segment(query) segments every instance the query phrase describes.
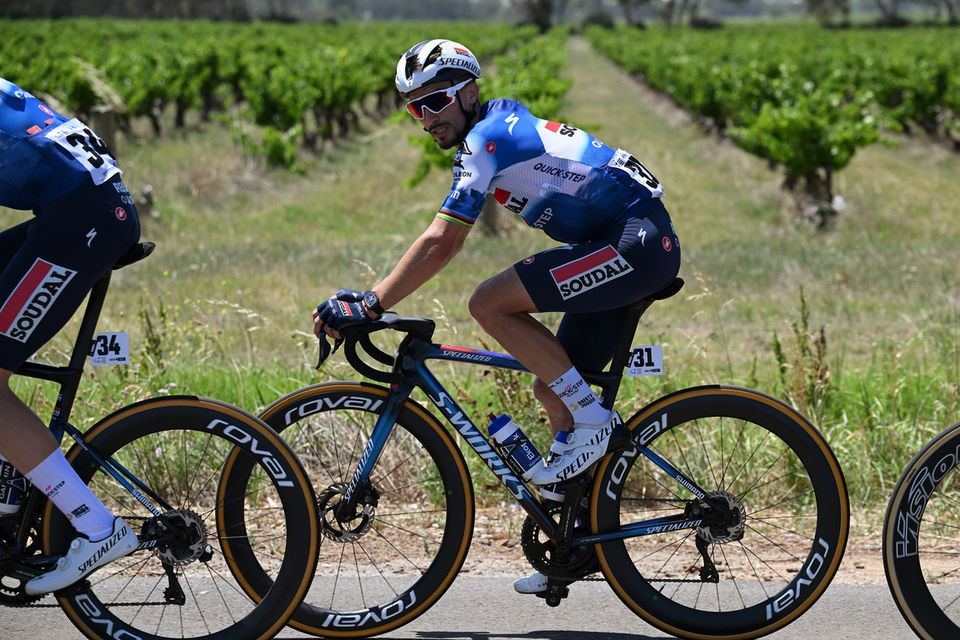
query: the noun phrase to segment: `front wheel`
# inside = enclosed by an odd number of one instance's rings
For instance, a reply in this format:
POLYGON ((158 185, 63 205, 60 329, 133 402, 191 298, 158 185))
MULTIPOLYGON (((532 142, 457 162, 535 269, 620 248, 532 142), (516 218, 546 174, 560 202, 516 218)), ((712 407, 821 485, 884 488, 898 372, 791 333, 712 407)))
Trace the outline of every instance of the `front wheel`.
MULTIPOLYGON (((431 414, 408 398, 379 452, 367 450, 372 430, 387 401, 389 389, 350 381, 314 385, 288 394, 265 409, 260 417, 283 435, 306 467, 317 496, 322 541, 316 575, 312 588, 288 624, 299 630, 324 637, 364 637, 384 633, 411 621, 435 603, 453 581, 466 557, 472 534, 474 511, 472 486, 465 462, 453 438, 431 414), (368 483, 358 484, 353 489, 359 495, 356 510, 344 514, 339 507, 361 460, 378 455, 368 483)), ((254 595, 258 594, 265 569, 258 558, 243 552, 231 555, 234 570, 246 577, 254 595)), ((225 495, 237 494, 245 484, 250 465, 231 459, 225 469, 221 492, 225 495)), ((235 518, 231 539, 243 539, 245 533, 242 518, 235 518)))
POLYGON ((920 638, 934 640, 960 637, 960 535, 958 531, 960 518, 960 422, 942 432, 930 441, 906 467, 892 494, 885 518, 882 547, 885 571, 890 591, 905 620, 920 638))
POLYGON ((838 461, 819 432, 797 412, 772 397, 746 388, 711 386, 682 390, 656 401, 627 420, 634 446, 604 459, 598 469, 591 497, 595 533, 617 532, 646 521, 645 534, 595 545, 604 575, 625 604, 651 624, 671 634, 688 638, 754 638, 774 631, 800 616, 822 594, 838 569, 845 547, 849 526, 849 506, 845 482, 838 461), (649 523, 665 515, 674 520, 649 523))
MULTIPOLYGON (((207 640, 265 640, 278 634, 310 586, 319 540, 311 484, 294 454, 266 424, 236 407, 205 398, 182 396, 143 401, 120 410, 90 428, 84 439, 90 448, 125 468, 142 483, 138 491, 162 512, 156 515, 125 489, 78 444, 66 456, 79 475, 114 514, 121 516, 138 534, 141 549, 102 568, 57 599, 68 617, 88 638, 203 638, 207 640), (260 559, 269 583, 258 597, 249 598, 243 576, 231 572, 229 553, 240 551, 260 559), (217 494, 219 476, 228 458, 245 460, 251 469, 244 490, 226 500, 217 494), (241 539, 228 539, 233 517, 248 523, 248 535, 241 539)), ((65 518, 48 503, 43 518, 42 539, 46 553, 61 554, 77 534, 65 518)))

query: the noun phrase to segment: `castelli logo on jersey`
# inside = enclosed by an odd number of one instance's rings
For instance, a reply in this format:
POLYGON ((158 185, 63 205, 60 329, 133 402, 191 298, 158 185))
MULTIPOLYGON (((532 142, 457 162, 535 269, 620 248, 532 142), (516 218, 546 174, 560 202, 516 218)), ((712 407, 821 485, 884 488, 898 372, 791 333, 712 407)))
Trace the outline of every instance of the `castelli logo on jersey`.
POLYGON ((122 221, 126 219, 127 213, 123 207, 117 207, 115 210, 115 215, 117 219, 122 221))
POLYGON ((26 342, 58 297, 67 283, 72 279, 76 272, 38 258, 0 308, 0 334, 21 342, 26 342))
POLYGON ((491 141, 486 144, 485 148, 487 152, 487 153, 492 154, 496 151, 496 146, 495 142, 491 141))
POLYGON ((564 300, 574 297, 612 280, 632 272, 633 268, 626 261, 613 247, 609 246, 578 259, 551 269, 551 274, 561 295, 564 300))
POLYGON ((662 238, 662 245, 665 251, 669 252, 672 248, 672 242, 669 237, 666 237, 662 238))
POLYGON ((37 105, 40 110, 49 115, 55 115, 54 112, 45 105, 41 103, 37 105))
POLYGON ((533 264, 535 260, 535 256, 531 256, 527 258, 526 258, 521 262, 526 265, 533 264))

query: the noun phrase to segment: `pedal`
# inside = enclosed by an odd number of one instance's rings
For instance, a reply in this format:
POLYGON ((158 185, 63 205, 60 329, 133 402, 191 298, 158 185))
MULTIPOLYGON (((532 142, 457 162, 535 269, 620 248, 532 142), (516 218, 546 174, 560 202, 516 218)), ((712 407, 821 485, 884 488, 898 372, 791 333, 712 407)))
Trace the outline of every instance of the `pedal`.
POLYGON ((569 590, 566 585, 568 583, 558 582, 555 583, 553 578, 549 578, 547 590, 534 594, 538 597, 543 598, 548 606, 555 607, 559 605, 561 601, 569 595, 569 590))

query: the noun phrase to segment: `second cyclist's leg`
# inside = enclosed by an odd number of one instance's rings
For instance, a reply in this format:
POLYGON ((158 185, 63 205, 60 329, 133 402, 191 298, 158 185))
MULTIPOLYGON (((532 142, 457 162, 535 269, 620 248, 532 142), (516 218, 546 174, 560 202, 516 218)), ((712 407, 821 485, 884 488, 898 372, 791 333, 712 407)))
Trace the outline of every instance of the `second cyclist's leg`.
POLYGON ((21 243, 0 274, 0 315, 9 320, 0 327, 0 432, 0 452, 67 516, 79 534, 53 570, 28 582, 25 588, 31 594, 52 592, 70 585, 101 566, 136 549, 137 537, 120 518, 115 518, 89 490, 65 460, 58 445, 39 418, 14 395, 7 383, 12 372, 45 344, 66 324, 95 283, 139 237, 139 221, 134 207, 123 201, 119 177, 105 184, 85 186, 37 210, 35 219, 11 230, 21 243))
POLYGON ((137 546, 137 536, 121 518, 116 518, 87 487, 66 460, 56 441, 36 415, 13 394, 8 385, 11 372, 0 369, 0 413, 3 417, 3 424, 0 430, 0 449, 15 467, 24 470, 24 474, 33 485, 41 489, 61 512, 68 516, 79 535, 72 543, 66 555, 59 560, 55 569, 27 582, 25 589, 30 595, 55 591, 70 585, 99 567, 135 550, 137 546))
POLYGON ((605 453, 612 428, 611 412, 601 407, 597 397, 572 364, 562 345, 547 328, 530 315, 538 309, 514 268, 509 268, 478 286, 470 302, 471 313, 484 329, 541 380, 549 381, 548 386, 560 402, 547 401, 547 409, 553 408, 551 426, 557 434, 552 450, 554 455, 546 467, 534 474, 533 481, 537 484, 550 484, 574 477, 585 471, 605 453), (557 407, 562 402, 566 409, 566 414, 557 407))

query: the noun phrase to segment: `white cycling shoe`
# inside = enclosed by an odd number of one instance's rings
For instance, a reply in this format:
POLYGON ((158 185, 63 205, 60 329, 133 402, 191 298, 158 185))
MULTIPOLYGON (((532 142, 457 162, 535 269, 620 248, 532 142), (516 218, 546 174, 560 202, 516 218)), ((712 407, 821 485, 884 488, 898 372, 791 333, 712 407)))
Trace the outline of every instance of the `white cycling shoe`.
POLYGON ((537 485, 547 485, 572 479, 586 470, 596 462, 607 452, 614 429, 621 424, 621 419, 615 410, 607 422, 599 425, 575 425, 573 431, 566 433, 566 441, 562 442, 560 437, 556 438, 552 444, 546 465, 535 472, 530 480, 537 485))
POLYGON ((102 540, 94 542, 83 536, 75 538, 71 543, 66 555, 59 559, 56 568, 28 581, 23 587, 27 594, 36 595, 58 591, 75 583, 88 575, 96 569, 106 564, 131 553, 137 549, 138 539, 136 534, 121 517, 115 517, 112 533, 102 540))
POLYGON ((527 577, 516 580, 513 585, 516 592, 523 594, 535 594, 547 591, 548 581, 548 577, 537 571, 527 577))

